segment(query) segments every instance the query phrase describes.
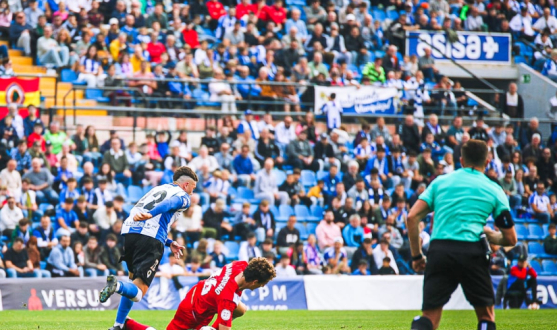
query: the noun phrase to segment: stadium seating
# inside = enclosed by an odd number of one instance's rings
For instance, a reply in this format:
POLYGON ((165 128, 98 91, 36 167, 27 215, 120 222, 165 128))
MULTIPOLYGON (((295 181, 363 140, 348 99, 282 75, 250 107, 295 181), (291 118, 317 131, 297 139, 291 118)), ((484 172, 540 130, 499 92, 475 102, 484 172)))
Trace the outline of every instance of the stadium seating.
POLYGON ((303 170, 301 173, 301 182, 302 184, 306 189, 312 187, 316 185, 317 181, 315 172, 307 170, 303 170))
POLYGON ((542 263, 543 268, 543 272, 540 273, 540 275, 545 276, 552 276, 557 275, 557 265, 551 260, 543 260, 542 263))
POLYGON ((313 205, 310 207, 311 215, 319 219, 319 221, 323 219, 323 214, 324 210, 323 207, 322 207, 318 205, 313 205))
POLYGON ((533 240, 543 240, 545 236, 544 236, 542 227, 536 224, 530 224, 528 227, 529 232, 528 239, 533 240))
POLYGON ((322 219, 315 216, 311 215, 309 210, 307 206, 303 205, 296 205, 294 208, 295 214, 299 222, 300 221, 304 221, 313 222, 319 221, 322 219))
POLYGON ((130 202, 133 203, 137 203, 143 196, 143 191, 141 187, 131 185, 131 186, 128 187, 128 197, 130 202))
POLYGON ((540 264, 537 260, 530 260, 529 263, 532 268, 537 272, 535 273, 541 274, 542 272, 542 268, 540 264))
POLYGON ((527 228, 523 225, 521 224, 517 224, 516 223, 515 228, 517 234, 517 238, 520 240, 523 240, 528 238, 529 234, 529 232, 527 228))
POLYGON ((234 241, 228 241, 224 242, 224 245, 229 252, 228 253, 227 257, 232 260, 236 260, 238 259, 239 247, 240 249, 239 243, 238 243, 234 241))
POLYGON ((291 215, 295 214, 294 211, 294 210, 291 206, 287 205, 280 205, 279 208, 279 216, 275 216, 277 222, 278 221, 286 222, 291 215))

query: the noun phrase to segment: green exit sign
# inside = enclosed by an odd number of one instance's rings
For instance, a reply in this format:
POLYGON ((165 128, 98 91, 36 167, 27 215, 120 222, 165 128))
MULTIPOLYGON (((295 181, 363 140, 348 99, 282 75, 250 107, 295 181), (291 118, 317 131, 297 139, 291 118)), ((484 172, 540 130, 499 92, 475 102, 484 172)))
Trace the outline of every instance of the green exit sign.
POLYGON ((522 82, 525 83, 530 83, 531 81, 531 75, 529 74, 523 74, 522 77, 522 82))

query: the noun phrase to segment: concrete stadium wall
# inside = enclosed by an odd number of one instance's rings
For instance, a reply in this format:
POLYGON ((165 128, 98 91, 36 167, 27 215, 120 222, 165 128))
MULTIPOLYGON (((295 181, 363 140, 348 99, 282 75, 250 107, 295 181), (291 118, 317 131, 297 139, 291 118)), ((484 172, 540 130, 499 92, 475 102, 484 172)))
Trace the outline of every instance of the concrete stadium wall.
MULTIPOLYGON (((525 118, 529 118, 536 117, 540 119, 547 119, 547 112, 549 109, 549 99, 554 96, 557 90, 557 84, 551 80, 542 75, 539 72, 522 63, 518 65, 519 75, 517 85, 518 83, 518 92, 523 97, 525 105, 525 118), (529 75, 530 79, 530 82, 525 82, 524 76, 529 75)), ((544 140, 551 134, 551 129, 550 124, 546 123, 544 124, 540 124, 540 130, 543 134, 544 140)))

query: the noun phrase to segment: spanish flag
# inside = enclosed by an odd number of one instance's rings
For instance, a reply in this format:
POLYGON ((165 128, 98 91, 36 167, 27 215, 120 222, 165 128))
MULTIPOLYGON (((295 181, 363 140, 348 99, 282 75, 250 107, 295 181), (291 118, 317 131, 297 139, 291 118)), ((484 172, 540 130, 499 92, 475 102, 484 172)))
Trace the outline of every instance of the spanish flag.
MULTIPOLYGON (((0 118, 7 116, 7 105, 14 103, 25 106, 31 105, 40 106, 40 93, 39 86, 40 78, 31 78, 27 79, 23 78, 12 77, 8 78, 0 78, 0 118)), ((23 117, 27 117, 27 109, 20 109, 20 113, 23 117)))

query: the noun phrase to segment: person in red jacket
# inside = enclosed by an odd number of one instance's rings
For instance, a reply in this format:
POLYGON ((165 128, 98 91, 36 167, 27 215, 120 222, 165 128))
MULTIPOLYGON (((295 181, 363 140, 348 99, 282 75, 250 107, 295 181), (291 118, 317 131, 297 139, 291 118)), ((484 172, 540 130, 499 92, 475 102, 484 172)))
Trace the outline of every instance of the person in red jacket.
POLYGON ((267 6, 266 8, 269 19, 273 21, 277 26, 278 30, 282 30, 283 25, 286 21, 286 17, 287 13, 286 9, 283 6, 283 1, 281 0, 276 0, 274 4, 271 6, 267 6))
POLYGON ((257 19, 256 25, 259 30, 263 30, 265 28, 266 24, 266 22, 270 20, 269 19, 267 7, 268 7, 265 0, 258 0, 257 4, 254 5, 255 12, 254 13, 257 19))
POLYGON ((255 13, 257 8, 257 6, 256 5, 251 3, 251 0, 242 0, 242 2, 236 6, 236 18, 240 20, 240 19, 244 19, 244 15, 245 17, 246 21, 249 16, 250 13, 255 13))
POLYGON ((199 41, 198 34, 195 30, 195 25, 192 21, 191 23, 187 24, 183 30, 182 29, 182 33, 184 40, 184 42, 190 46, 192 50, 193 50, 199 47, 199 41))
POLYGON ((147 44, 147 52, 149 53, 150 57, 150 61, 156 63, 160 63, 161 61, 161 55, 166 52, 166 50, 165 45, 158 41, 158 33, 156 32, 152 32, 151 35, 151 42, 147 44))
POLYGON ((227 14, 227 13, 222 3, 221 3, 217 0, 210 0, 210 1, 206 3, 209 15, 212 18, 209 22, 209 26, 211 30, 215 31, 218 25, 218 22, 219 18, 227 14))
POLYGON ((505 295, 505 301, 504 306, 508 305, 511 308, 520 308, 525 300, 530 309, 539 309, 539 302, 537 298, 537 273, 533 268, 529 266, 526 256, 521 255, 516 266, 511 267, 510 274, 507 283, 507 291, 505 295), (531 289, 531 299, 527 296, 527 289, 531 289))
POLYGON ((27 145, 29 149, 32 148, 36 141, 40 146, 43 153, 46 150, 45 143, 46 142, 42 134, 43 132, 43 127, 40 123, 36 123, 33 128, 33 133, 31 133, 27 139, 27 145))

